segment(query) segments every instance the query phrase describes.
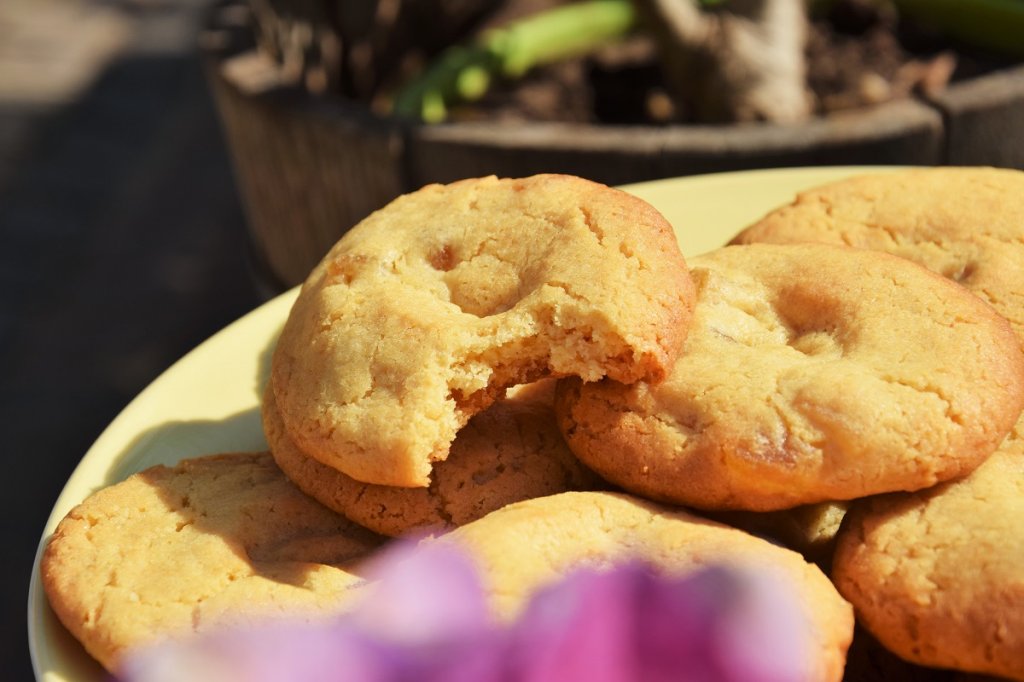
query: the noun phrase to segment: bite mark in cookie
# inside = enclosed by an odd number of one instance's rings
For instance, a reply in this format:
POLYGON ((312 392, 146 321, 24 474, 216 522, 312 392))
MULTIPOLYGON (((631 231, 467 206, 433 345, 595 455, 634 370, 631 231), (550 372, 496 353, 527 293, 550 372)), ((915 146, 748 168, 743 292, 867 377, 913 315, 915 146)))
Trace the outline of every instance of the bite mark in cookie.
POLYGON ((457 434, 448 459, 435 465, 428 488, 407 488, 361 483, 304 454, 285 431, 271 391, 266 392, 263 407, 263 425, 273 454, 280 467, 298 487, 328 507, 374 531, 391 536, 420 532, 445 531, 472 521, 510 503, 571 490, 592 490, 606 485, 579 462, 570 451, 559 430, 553 412, 554 379, 549 379, 512 389, 507 396, 476 416, 457 434))
POLYGON ((272 376, 275 398, 288 434, 305 453, 355 479, 387 486, 427 487, 433 462, 444 460, 457 430, 511 386, 547 376, 575 375, 591 381, 606 376, 625 382, 661 379, 669 370, 686 333, 694 291, 671 227, 655 209, 632 195, 571 176, 546 175, 514 180, 488 178, 431 186, 396 200, 352 229, 312 272, 292 310, 274 354, 272 376))

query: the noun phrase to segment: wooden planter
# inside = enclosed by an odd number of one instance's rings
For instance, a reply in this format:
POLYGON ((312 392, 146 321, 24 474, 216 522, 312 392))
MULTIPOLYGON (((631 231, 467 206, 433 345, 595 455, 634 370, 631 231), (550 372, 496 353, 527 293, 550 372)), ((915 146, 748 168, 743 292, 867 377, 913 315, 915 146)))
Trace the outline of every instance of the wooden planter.
POLYGON ((523 176, 541 172, 572 173, 612 185, 689 174, 771 167, 862 164, 953 165, 991 165, 1024 168, 1024 66, 954 85, 935 104, 908 99, 793 126, 768 125, 635 127, 540 124, 513 126, 486 123, 422 125, 375 116, 353 103, 337 98, 311 96, 303 89, 284 82, 276 65, 256 51, 235 9, 214 14, 203 42, 208 79, 223 122, 251 232, 257 264, 273 289, 299 284, 325 252, 349 227, 398 195, 431 183, 484 175, 523 176))

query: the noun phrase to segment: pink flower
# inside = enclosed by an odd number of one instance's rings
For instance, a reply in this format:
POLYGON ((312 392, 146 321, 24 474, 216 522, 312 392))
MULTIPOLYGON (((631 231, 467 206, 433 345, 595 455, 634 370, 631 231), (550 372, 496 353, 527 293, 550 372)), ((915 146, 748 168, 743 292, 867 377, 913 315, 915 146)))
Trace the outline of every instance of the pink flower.
POLYGON ((677 679, 698 682, 796 682, 802 679, 806 627, 784 585, 745 571, 715 567, 680 578, 661 577, 637 562, 602 571, 579 569, 535 596, 515 623, 501 627, 489 619, 480 580, 469 559, 448 545, 400 543, 375 563, 374 579, 364 600, 352 613, 324 626, 271 623, 249 630, 229 631, 145 650, 129 660, 122 673, 129 682, 275 682, 289 680, 340 682, 560 682, 660 682, 677 679))
POLYGON ((393 544, 364 567, 370 579, 366 604, 349 616, 352 626, 385 640, 412 645, 427 645, 474 635, 489 620, 488 609, 478 572, 465 555, 450 548, 431 543, 421 544, 408 540, 393 544))
POLYGON ((631 563, 606 572, 580 570, 535 597, 515 629, 510 657, 515 669, 514 679, 526 682, 554 682, 560 680, 582 680, 602 682, 690 680, 696 682, 783 682, 801 680, 806 644, 806 628, 792 598, 782 586, 760 575, 717 567, 705 569, 681 578, 659 577, 643 564, 631 563))

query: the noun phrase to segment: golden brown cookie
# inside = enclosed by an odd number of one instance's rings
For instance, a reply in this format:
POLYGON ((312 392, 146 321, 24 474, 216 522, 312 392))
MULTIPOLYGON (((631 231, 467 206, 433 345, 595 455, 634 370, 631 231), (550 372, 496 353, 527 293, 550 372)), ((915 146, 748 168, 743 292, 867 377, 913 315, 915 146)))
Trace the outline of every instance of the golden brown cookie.
MULTIPOLYGON (((990 460, 965 480, 917 494, 862 504, 852 524, 859 528, 872 525, 871 542, 859 543, 851 530, 843 533, 842 580, 869 583, 860 573, 873 574, 880 565, 898 568, 884 590, 889 595, 906 588, 889 606, 870 596, 863 608, 885 633, 884 642, 907 659, 943 666, 932 649, 949 645, 944 661, 1007 661, 1007 646, 1023 647, 1019 641, 1008 643, 1001 631, 1005 609, 1020 608, 1019 600, 984 612, 992 595, 1021 593, 1018 574, 988 563, 986 545, 998 547, 997 554, 1016 546, 1018 565, 1024 557, 1024 538, 1018 525, 988 525, 988 520, 1019 515, 1018 502, 1014 496, 991 496, 987 491, 994 475, 1006 477, 1000 484, 1024 489, 1019 463, 1024 459, 1024 420, 990 460), (967 578, 964 583, 938 583, 933 594, 926 594, 931 572, 939 567, 967 578), (915 538, 911 520, 944 518, 953 525, 947 532, 937 525, 925 525, 915 538), (902 536, 890 557, 881 556, 880 538, 902 536), (976 526, 981 534, 976 554, 963 543, 976 526), (851 556, 867 556, 863 571, 851 565, 851 556), (904 562, 900 552, 924 555, 904 562), (887 509, 894 509, 899 499, 899 512, 886 520, 887 509), (946 544, 945 532, 961 541, 946 544), (937 629, 945 631, 938 640, 932 637, 937 629), (914 625, 917 618, 926 625, 923 630, 914 625), (898 612, 904 614, 902 623, 895 623, 898 612)), ((809 190, 738 235, 735 242, 832 242, 885 251, 913 260, 964 285, 989 303, 1009 321, 1024 342, 1024 190, 1024 171, 986 168, 938 168, 860 177, 809 190)), ((968 669, 994 671, 990 666, 979 668, 972 663, 968 669)), ((1015 664, 1018 672, 1024 667, 1018 654, 1015 664)))
POLYGON ((126 651, 168 637, 184 636, 216 626, 272 615, 311 619, 338 613, 350 588, 361 581, 347 567, 379 545, 382 539, 310 499, 286 480, 268 453, 218 455, 183 461, 174 468, 156 466, 93 494, 64 518, 46 547, 41 566, 44 589, 59 619, 98 661, 113 672, 126 651))
POLYGON ((801 192, 792 203, 771 213, 733 238, 734 243, 787 243, 812 241, 838 244, 889 252, 916 262, 958 282, 988 300, 1013 326, 1024 339, 1024 217, 1024 170, 952 167, 923 169, 860 176, 801 192))
POLYGON ((467 550, 480 569, 495 611, 506 617, 514 616, 537 590, 551 584, 575 567, 600 568, 632 560, 643 560, 670 575, 683 575, 708 565, 724 565, 753 569, 779 578, 792 586, 800 601, 800 611, 805 615, 813 645, 808 655, 806 679, 821 682, 840 680, 853 629, 852 609, 817 567, 804 561, 800 555, 738 530, 621 494, 594 492, 571 492, 512 504, 439 538, 436 542, 453 543, 467 550))
POLYGON ((590 490, 602 487, 602 481, 575 458, 561 436, 553 412, 554 379, 549 379, 511 389, 508 396, 475 416, 458 433, 448 458, 434 467, 429 488, 404 488, 361 483, 302 453, 285 431, 270 390, 264 396, 262 423, 274 457, 283 471, 299 488, 333 510, 378 533, 393 536, 419 531, 441 531, 461 526, 509 503, 570 490, 590 490))
POLYGON ((620 381, 659 380, 668 372, 684 338, 694 291, 671 227, 653 207, 629 194, 575 177, 544 175, 514 180, 486 178, 425 187, 377 211, 345 235, 310 275, 293 307, 273 357, 272 378, 275 397, 287 431, 302 451, 355 479, 375 484, 412 487, 428 485, 432 463, 444 460, 457 430, 510 386, 550 375, 576 375, 592 381, 607 375, 620 381))
POLYGON ((820 244, 731 246, 693 259, 690 268, 699 288, 694 320, 682 355, 670 375, 661 385, 561 382, 556 406, 567 441, 580 459, 607 480, 642 496, 709 509, 775 510, 821 501, 851 499, 882 492, 919 489, 969 472, 992 453, 1012 427, 1024 404, 1024 357, 1009 324, 988 305, 963 288, 911 262, 883 253, 820 244))
POLYGON ((838 536, 832 574, 838 588, 854 605, 860 621, 883 645, 906 660, 921 664, 1024 680, 1024 450, 1024 434, 1016 432, 1000 450, 966 478, 912 494, 895 494, 854 502, 838 536))
POLYGON ((780 543, 800 553, 808 560, 817 564, 827 571, 834 551, 835 538, 849 505, 849 501, 835 501, 804 505, 790 509, 765 512, 730 510, 707 513, 710 518, 780 543))

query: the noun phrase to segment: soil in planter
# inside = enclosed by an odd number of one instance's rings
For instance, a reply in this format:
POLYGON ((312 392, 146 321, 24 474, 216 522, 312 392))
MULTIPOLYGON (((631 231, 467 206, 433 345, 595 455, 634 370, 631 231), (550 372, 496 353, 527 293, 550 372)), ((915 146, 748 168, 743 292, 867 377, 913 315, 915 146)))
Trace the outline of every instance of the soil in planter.
MULTIPOLYGON (((939 94, 948 84, 1012 65, 1014 60, 949 42, 937 33, 877 9, 869 0, 840 0, 827 15, 813 20, 807 44, 808 84, 819 116, 911 96, 929 98, 939 94)), ((640 35, 588 57, 540 68, 515 83, 500 83, 480 101, 453 109, 453 121, 485 120, 509 122, 550 121, 585 123, 658 125, 694 122, 685 109, 675 105, 663 86, 653 40, 640 35)), ((509 0, 503 10, 488 23, 499 23, 546 5, 561 4, 554 0, 509 0)))

